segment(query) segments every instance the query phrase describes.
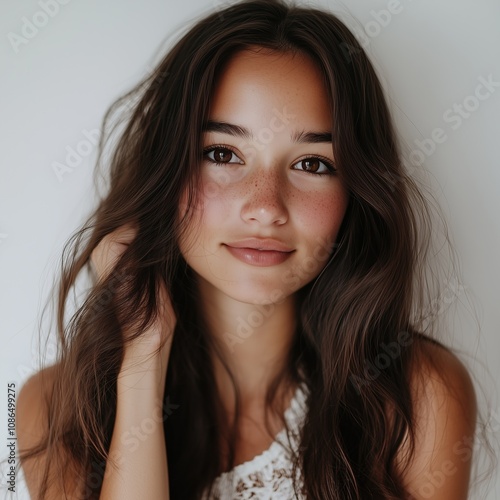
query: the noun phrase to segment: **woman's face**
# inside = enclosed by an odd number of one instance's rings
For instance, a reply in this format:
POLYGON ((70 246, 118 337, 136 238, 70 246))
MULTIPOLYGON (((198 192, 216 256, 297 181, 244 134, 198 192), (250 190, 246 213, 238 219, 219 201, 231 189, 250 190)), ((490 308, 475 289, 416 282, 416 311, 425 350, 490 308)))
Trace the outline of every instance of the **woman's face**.
MULTIPOLYGON (((331 139, 332 124, 327 92, 318 69, 306 56, 242 50, 230 60, 219 79, 211 104, 207 129, 203 132, 204 160, 201 166, 201 179, 198 205, 193 207, 195 217, 180 243, 181 252, 189 265, 212 292, 224 294, 238 301, 256 304, 277 302, 293 293, 314 279, 324 266, 332 249, 348 203, 348 194, 338 174, 334 172, 335 160, 331 139)), ((187 208, 185 192, 179 208, 182 215, 187 208)))

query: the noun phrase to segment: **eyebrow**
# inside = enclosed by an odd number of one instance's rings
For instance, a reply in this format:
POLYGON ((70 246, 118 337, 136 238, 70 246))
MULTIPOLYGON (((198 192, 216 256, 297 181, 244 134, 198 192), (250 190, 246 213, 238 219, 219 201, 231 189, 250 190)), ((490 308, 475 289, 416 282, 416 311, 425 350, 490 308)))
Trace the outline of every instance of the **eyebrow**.
MULTIPOLYGON (((244 138, 256 141, 249 129, 244 127, 226 122, 209 120, 202 128, 202 132, 216 132, 230 135, 244 138)), ((301 143, 332 143, 332 133, 324 131, 316 132, 295 131, 291 136, 292 142, 301 143)))

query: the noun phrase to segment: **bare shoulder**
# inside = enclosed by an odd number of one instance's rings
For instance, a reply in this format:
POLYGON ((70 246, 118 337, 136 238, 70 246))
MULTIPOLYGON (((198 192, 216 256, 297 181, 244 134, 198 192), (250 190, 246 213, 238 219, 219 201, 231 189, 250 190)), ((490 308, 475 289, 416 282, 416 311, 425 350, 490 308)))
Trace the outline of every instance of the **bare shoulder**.
POLYGON ((450 411, 459 411, 462 418, 457 419, 457 422, 468 420, 470 425, 475 422, 477 407, 476 396, 473 382, 469 371, 458 357, 448 349, 432 342, 422 340, 420 343, 418 352, 411 375, 411 386, 414 398, 417 414, 428 414, 431 409, 443 413, 445 408, 450 411))
MULTIPOLYGON (((59 371, 59 365, 53 365, 39 371, 33 375, 23 384, 17 398, 16 430, 22 466, 27 487, 32 498, 39 498, 43 478, 46 472, 47 456, 45 449, 29 457, 23 455, 29 450, 33 450, 42 444, 48 433, 49 429, 48 409, 50 404, 50 400, 59 371)), ((49 500, 59 498, 74 498, 71 493, 76 491, 75 487, 76 481, 71 480, 65 484, 59 484, 53 479, 60 476, 56 474, 54 466, 51 462, 48 467, 49 481, 45 499, 49 500)))
POLYGON ((476 394, 470 373, 458 357, 449 350, 430 341, 422 340, 418 347, 416 359, 410 375, 410 385, 414 407, 415 441, 415 451, 414 456, 405 474, 407 486, 415 499, 432 498, 460 500, 468 498, 468 489, 477 412, 476 394))
POLYGON ((58 366, 53 365, 39 371, 30 377, 22 386, 17 399, 17 432, 20 449, 31 447, 37 444, 45 433, 47 428, 47 408, 57 374, 58 366))

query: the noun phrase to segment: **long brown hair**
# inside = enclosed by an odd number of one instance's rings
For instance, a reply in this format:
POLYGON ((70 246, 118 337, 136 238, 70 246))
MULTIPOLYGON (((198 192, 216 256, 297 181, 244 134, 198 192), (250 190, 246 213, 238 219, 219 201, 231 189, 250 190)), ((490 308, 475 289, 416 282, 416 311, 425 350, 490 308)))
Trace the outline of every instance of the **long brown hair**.
POLYGON ((182 257, 177 241, 192 214, 179 221, 178 207, 181 193, 187 188, 191 207, 197 195, 198 168, 202 159, 201 135, 219 73, 232 55, 245 48, 257 46, 281 52, 304 52, 320 69, 328 90, 332 116, 335 159, 351 198, 335 247, 319 276, 299 291, 298 326, 288 365, 268 390, 267 402, 271 407, 279 384, 305 382, 309 390, 306 418, 294 464, 302 470, 308 499, 402 499, 406 494, 395 458, 405 438, 411 455, 414 427, 408 370, 424 337, 430 309, 425 305, 424 265, 429 233, 429 210, 422 194, 404 167, 386 101, 376 72, 356 38, 335 15, 311 7, 289 6, 282 0, 250 0, 237 3, 200 19, 168 52, 150 75, 111 106, 105 116, 99 151, 99 165, 117 126, 111 127, 113 113, 124 109, 118 142, 106 162, 109 189, 83 227, 69 240, 65 248, 59 288, 57 325, 60 344, 57 376, 49 406, 49 433, 31 455, 46 451, 49 465, 59 464, 62 478, 70 463, 84 475, 85 498, 98 498, 114 424, 116 401, 116 379, 122 359, 123 342, 117 317, 129 310, 149 320, 155 312, 155 285, 162 279, 171 291, 177 322, 167 376, 164 413, 171 499, 198 498, 220 471, 232 468, 234 448, 225 464, 217 454, 221 431, 218 396, 209 354, 218 348, 206 334, 193 274, 182 257), (93 285, 69 322, 65 322, 66 301, 81 271, 88 265, 91 252, 106 234, 131 221, 138 221, 138 234, 106 281, 93 285), (116 301, 116 291, 120 286, 129 292, 116 301))

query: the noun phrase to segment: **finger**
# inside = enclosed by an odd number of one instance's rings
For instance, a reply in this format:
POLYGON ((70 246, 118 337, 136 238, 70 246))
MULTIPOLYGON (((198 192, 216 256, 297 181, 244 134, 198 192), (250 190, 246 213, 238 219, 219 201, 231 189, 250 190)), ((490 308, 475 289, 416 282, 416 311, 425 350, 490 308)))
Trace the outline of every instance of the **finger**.
POLYGON ((111 233, 106 235, 111 237, 111 241, 127 245, 131 243, 136 236, 138 231, 138 224, 135 222, 130 222, 121 226, 111 233))
POLYGON ((137 234, 138 228, 137 223, 127 223, 104 236, 92 252, 90 258, 97 275, 102 279, 109 274, 116 264, 118 260, 123 253, 137 234))

